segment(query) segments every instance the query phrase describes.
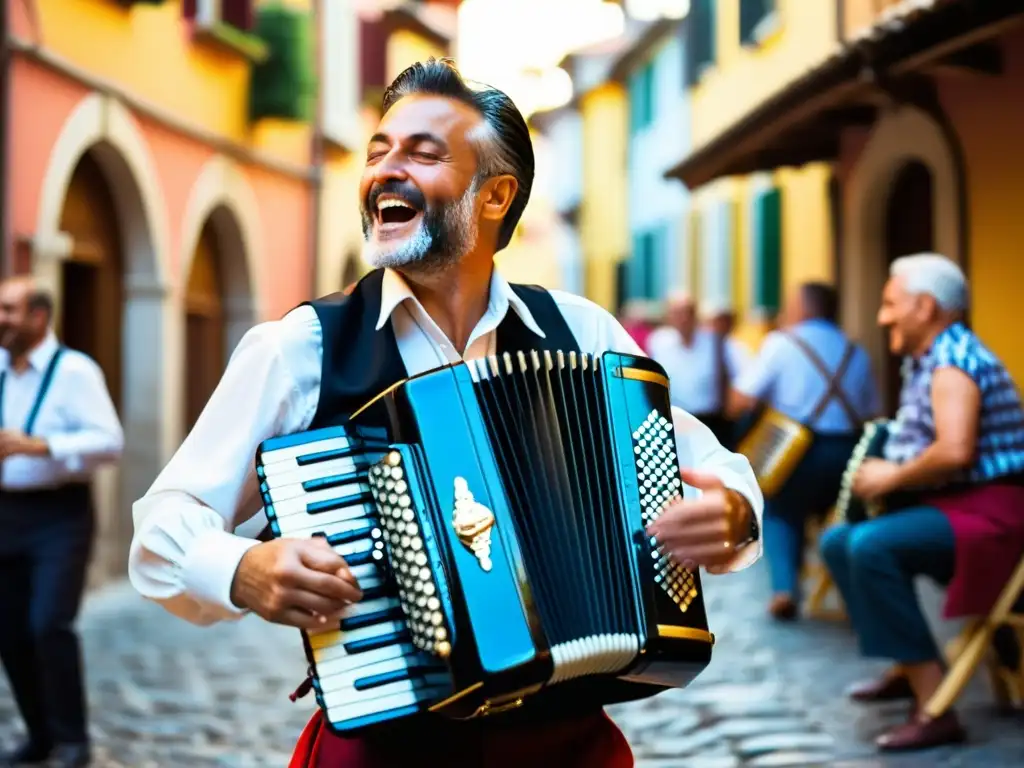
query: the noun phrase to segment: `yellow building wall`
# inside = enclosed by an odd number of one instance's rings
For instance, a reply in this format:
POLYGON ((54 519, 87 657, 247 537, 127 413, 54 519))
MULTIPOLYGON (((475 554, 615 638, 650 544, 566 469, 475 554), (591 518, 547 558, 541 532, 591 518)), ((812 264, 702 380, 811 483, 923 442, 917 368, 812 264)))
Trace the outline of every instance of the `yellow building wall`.
POLYGON ((718 0, 716 7, 716 63, 705 74, 691 93, 694 144, 699 147, 734 123, 754 106, 825 58, 837 48, 836 33, 836 3, 824 0, 776 0, 780 22, 776 32, 756 47, 741 47, 739 36, 739 0, 718 0))
MULTIPOLYGON (((195 127, 263 151, 292 163, 308 162, 310 125, 281 121, 262 121, 251 130, 247 116, 251 63, 240 54, 209 42, 190 39, 181 20, 182 3, 177 0, 158 6, 140 5, 124 8, 117 3, 92 0, 37 0, 38 39, 32 41, 77 67, 109 81, 195 127)), ((289 0, 290 5, 309 9, 311 0, 289 0)))
POLYGON ((431 57, 442 57, 447 55, 447 49, 438 46, 433 42, 409 30, 398 29, 394 31, 388 38, 386 53, 386 76, 389 83, 393 80, 405 69, 416 62, 425 60, 431 57))
POLYGON ((587 297, 610 310, 614 308, 616 293, 616 266, 629 253, 628 198, 626 167, 628 140, 628 109, 625 89, 617 83, 606 83, 581 96, 579 106, 582 121, 583 161, 583 191, 580 215, 580 235, 585 267, 585 284, 587 297))
MULTIPOLYGON (((779 28, 757 47, 742 47, 739 38, 739 0, 719 0, 716 6, 716 62, 690 93, 694 143, 697 148, 722 133, 759 103, 829 55, 835 49, 835 3, 800 0, 778 0, 779 28)), ((782 169, 770 175, 782 194, 782 298, 798 284, 810 280, 833 281, 833 250, 828 199, 829 167, 821 163, 797 169, 782 169)), ((732 200, 735 219, 732 261, 732 298, 737 315, 737 337, 755 348, 768 330, 767 321, 751 310, 752 276, 750 186, 745 178, 731 178, 694 191, 692 201, 698 211, 722 199, 732 200)))

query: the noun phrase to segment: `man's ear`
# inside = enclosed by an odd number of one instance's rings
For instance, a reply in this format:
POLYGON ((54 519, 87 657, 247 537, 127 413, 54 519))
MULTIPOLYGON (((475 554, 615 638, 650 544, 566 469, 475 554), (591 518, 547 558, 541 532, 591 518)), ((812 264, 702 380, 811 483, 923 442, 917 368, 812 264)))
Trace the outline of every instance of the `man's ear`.
POLYGON ((482 204, 482 215, 485 220, 502 221, 515 198, 518 190, 518 181, 511 175, 506 174, 488 179, 484 186, 481 194, 482 204))

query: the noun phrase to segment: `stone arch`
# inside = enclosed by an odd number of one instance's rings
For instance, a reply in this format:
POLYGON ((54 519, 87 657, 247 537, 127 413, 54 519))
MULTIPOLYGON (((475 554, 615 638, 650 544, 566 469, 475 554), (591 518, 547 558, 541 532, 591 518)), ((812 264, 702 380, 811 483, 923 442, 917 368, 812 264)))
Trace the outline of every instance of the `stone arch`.
POLYGON ((179 282, 183 286, 187 285, 197 244, 204 227, 209 222, 216 230, 222 262, 227 318, 227 349, 232 351, 246 331, 263 317, 261 266, 263 237, 260 232, 260 213, 257 199, 243 172, 228 158, 219 155, 212 158, 203 166, 191 190, 183 221, 179 282))
MULTIPOLYGON (((169 237, 164 199, 153 159, 143 136, 130 113, 118 103, 95 92, 83 98, 68 117, 52 149, 41 187, 32 252, 32 271, 41 285, 53 292, 56 306, 62 306, 62 263, 72 252, 73 244, 60 225, 69 183, 87 151, 99 166, 108 183, 116 211, 124 258, 123 266, 122 417, 126 449, 119 467, 97 477, 97 500, 107 519, 101 518, 101 540, 124 543, 131 534, 131 516, 120 512, 143 494, 176 446, 168 415, 174 368, 164 353, 174 329, 169 266, 169 237)), ((123 557, 111 565, 115 570, 124 565, 123 557)))
POLYGON ((876 324, 877 311, 888 268, 886 223, 892 188, 903 169, 910 163, 921 163, 930 171, 932 183, 932 213, 934 249, 965 265, 966 259, 962 172, 949 136, 932 116, 918 107, 902 105, 883 115, 876 125, 850 177, 845 200, 843 259, 839 277, 843 292, 842 319, 845 328, 866 347, 878 372, 884 370, 888 353, 876 324))

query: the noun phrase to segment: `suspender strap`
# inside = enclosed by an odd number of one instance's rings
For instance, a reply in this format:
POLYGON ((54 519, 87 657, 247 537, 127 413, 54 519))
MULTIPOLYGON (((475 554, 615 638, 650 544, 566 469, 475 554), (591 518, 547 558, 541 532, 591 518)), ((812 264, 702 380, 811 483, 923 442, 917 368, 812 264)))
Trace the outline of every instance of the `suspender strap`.
POLYGON ((856 430, 860 426, 861 420, 847 398, 841 386, 841 382, 852 359, 855 347, 847 340, 843 356, 834 374, 829 372, 827 366, 807 342, 796 335, 791 333, 785 334, 803 351, 812 364, 826 380, 827 386, 826 390, 812 412, 808 420, 808 426, 813 428, 816 423, 832 400, 836 399, 844 411, 852 429, 856 430))
MULTIPOLYGON (((30 411, 23 431, 27 435, 31 435, 36 423, 42 405, 50 389, 58 362, 64 351, 64 346, 59 346, 53 355, 46 369, 34 402, 30 411)), ((0 373, 0 428, 3 428, 3 409, 4 389, 6 377, 6 371, 0 373)))

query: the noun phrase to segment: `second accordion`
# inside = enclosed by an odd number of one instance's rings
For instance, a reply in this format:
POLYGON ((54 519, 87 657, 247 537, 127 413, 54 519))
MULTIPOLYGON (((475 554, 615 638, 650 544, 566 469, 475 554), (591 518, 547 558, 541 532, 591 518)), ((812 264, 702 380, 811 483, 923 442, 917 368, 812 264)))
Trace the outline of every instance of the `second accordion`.
POLYGON ((598 356, 530 352, 460 363, 406 379, 372 400, 341 425, 267 440, 260 446, 256 462, 267 517, 275 537, 323 536, 348 563, 365 596, 348 608, 339 625, 303 635, 314 691, 331 730, 344 736, 426 711, 461 720, 514 710, 543 689, 588 677, 667 687, 684 687, 709 664, 714 639, 708 629, 699 575, 667 559, 644 529, 683 493, 664 369, 647 358, 608 353, 598 356))

